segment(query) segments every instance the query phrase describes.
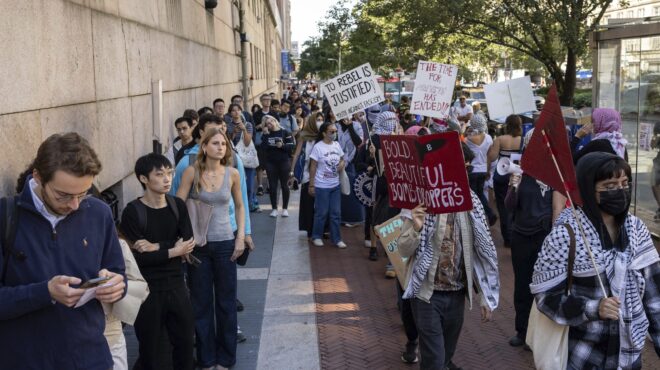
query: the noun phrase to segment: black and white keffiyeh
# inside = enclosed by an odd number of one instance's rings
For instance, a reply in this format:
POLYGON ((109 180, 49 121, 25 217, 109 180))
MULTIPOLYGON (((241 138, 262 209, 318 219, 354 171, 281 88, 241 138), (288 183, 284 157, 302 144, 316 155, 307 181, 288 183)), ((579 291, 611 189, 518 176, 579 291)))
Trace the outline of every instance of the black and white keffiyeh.
MULTIPOLYGON (((648 230, 641 220, 629 214, 625 219, 624 226, 630 244, 622 251, 616 248, 603 249, 598 233, 583 211, 578 208, 577 213, 591 247, 598 271, 605 273, 612 295, 621 299, 619 327, 620 344, 619 355, 619 367, 629 369, 641 354, 649 324, 645 314, 642 299, 644 293, 645 279, 640 270, 660 260, 652 241, 648 230)), ((579 231, 578 222, 569 208, 562 212, 550 234, 546 238, 536 263, 530 287, 533 294, 546 292, 567 279, 567 259, 570 240, 566 228, 560 225, 567 223, 576 231, 576 252, 573 275, 577 277, 586 277, 595 276, 596 272, 583 239, 579 231)))
POLYGON ((420 241, 419 246, 416 251, 416 258, 412 273, 409 280, 408 285, 403 295, 404 299, 414 298, 418 292, 433 260, 434 249, 431 242, 434 235, 438 220, 438 215, 427 214, 424 219, 424 223, 420 235, 420 241))

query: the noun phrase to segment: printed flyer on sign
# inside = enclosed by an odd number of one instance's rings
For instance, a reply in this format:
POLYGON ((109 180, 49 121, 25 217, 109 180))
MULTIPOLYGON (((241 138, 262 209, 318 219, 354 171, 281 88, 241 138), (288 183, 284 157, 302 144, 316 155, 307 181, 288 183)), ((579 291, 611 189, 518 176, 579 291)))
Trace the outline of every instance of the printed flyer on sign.
POLYGON ((419 61, 416 76, 410 112, 419 115, 437 118, 444 118, 448 116, 451 106, 451 101, 458 71, 458 66, 425 61, 419 61))
POLYGON ((333 113, 338 120, 351 117, 356 112, 363 110, 372 105, 380 103, 384 100, 383 94, 378 84, 373 71, 369 63, 366 63, 352 70, 340 74, 321 85, 322 94, 327 98, 333 113))
POLYGON ((467 211, 473 208, 467 174, 462 150, 457 131, 438 134, 419 136, 397 135, 381 135, 381 145, 391 207, 411 209, 422 203, 426 205, 428 213, 437 214, 467 211))

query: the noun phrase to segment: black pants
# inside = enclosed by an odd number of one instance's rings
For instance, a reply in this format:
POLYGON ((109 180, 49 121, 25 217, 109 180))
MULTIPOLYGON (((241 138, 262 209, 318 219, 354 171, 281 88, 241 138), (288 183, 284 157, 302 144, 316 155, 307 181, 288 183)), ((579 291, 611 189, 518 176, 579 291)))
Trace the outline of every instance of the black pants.
POLYGON ((499 216, 500 230, 505 245, 510 245, 510 216, 504 205, 504 200, 508 190, 508 184, 510 175, 502 176, 496 172, 493 178, 494 191, 495 195, 497 208, 499 216))
POLYGON ((364 230, 365 240, 371 240, 372 220, 373 207, 365 207, 365 213, 366 213, 365 217, 364 230))
POLYGON ((511 234, 511 253, 514 275, 514 306, 516 314, 515 319, 515 329, 519 338, 525 339, 526 335, 530 311, 534 297, 531 292, 529 287, 537 258, 547 233, 543 231, 530 235, 524 235, 514 230, 511 234))
POLYGON ((143 370, 156 369, 162 369, 162 355, 167 349, 162 348, 162 336, 166 334, 169 338, 172 346, 172 361, 173 369, 192 370, 194 366, 193 352, 194 318, 191 304, 185 284, 181 278, 181 281, 172 283, 172 287, 164 291, 162 287, 154 287, 150 284, 150 294, 140 308, 138 315, 134 324, 135 333, 139 343, 139 357, 135 366, 143 370))
POLYGON ((288 182, 291 165, 289 160, 284 161, 280 160, 276 161, 267 160, 265 163, 269 185, 269 192, 272 209, 277 209, 277 204, 278 182, 281 188, 283 201, 282 206, 283 209, 287 209, 289 200, 290 193, 287 182, 288 182))
POLYGON ((418 333, 417 329, 413 315, 412 304, 412 299, 403 299, 403 295, 404 291, 397 280, 395 283, 397 290, 397 298, 398 296, 397 304, 400 314, 406 336, 409 342, 416 342, 418 339, 418 333))
POLYGON ((420 369, 425 370, 440 370, 445 368, 451 360, 455 352, 464 317, 465 290, 453 292, 434 291, 429 303, 416 298, 412 300, 412 311, 419 335, 419 346, 421 358, 420 369))
POLYGON ((484 187, 487 176, 487 173, 469 173, 469 185, 471 189, 477 194, 483 206, 486 215, 489 222, 490 222, 493 216, 493 212, 490 207, 484 193, 484 187))
POLYGON ((300 231, 306 231, 308 239, 312 234, 313 227, 314 213, 314 197, 308 194, 309 185, 309 181, 301 185, 300 191, 299 214, 298 226, 300 231))

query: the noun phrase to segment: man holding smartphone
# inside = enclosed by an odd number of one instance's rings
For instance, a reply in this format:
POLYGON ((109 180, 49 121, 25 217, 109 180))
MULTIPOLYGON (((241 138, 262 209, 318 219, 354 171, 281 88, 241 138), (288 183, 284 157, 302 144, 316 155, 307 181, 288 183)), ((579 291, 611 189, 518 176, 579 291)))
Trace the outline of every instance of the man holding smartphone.
POLYGON ((135 166, 135 174, 145 191, 144 196, 129 203, 122 214, 121 229, 132 248, 134 256, 143 276, 148 283, 150 294, 141 307, 134 324, 136 336, 139 342, 139 357, 137 362, 142 370, 169 368, 188 370, 194 369, 193 351, 194 317, 192 306, 184 280, 182 259, 192 263, 190 254, 195 246, 191 224, 185 203, 180 199, 168 194, 172 185, 173 170, 172 165, 166 157, 160 154, 152 153, 139 158, 135 166), (171 351, 162 347, 163 343, 172 344, 171 351), (163 358, 163 354, 171 353, 172 359, 163 358), (169 341, 163 339, 166 333, 169 341))
POLYGON ((104 334, 105 318, 101 303, 112 303, 121 299, 125 292, 124 262, 110 208, 100 200, 86 197, 95 177, 100 173, 102 166, 96 154, 87 141, 74 132, 49 136, 40 146, 21 193, 13 199, 4 198, 0 206, 0 316, 0 356, 3 369, 43 369, 48 370, 73 369, 108 370, 114 365, 104 334), (95 291, 95 298, 74 309, 85 292, 80 283, 99 277, 106 282, 95 291))

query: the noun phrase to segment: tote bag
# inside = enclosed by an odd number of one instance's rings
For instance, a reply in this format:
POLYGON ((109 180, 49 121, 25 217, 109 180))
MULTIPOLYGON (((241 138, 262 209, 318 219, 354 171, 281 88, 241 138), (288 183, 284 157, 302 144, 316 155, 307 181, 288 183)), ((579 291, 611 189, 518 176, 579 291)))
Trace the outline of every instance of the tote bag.
MULTIPOLYGON (((526 338, 526 342, 532 351, 536 369, 541 370, 563 370, 567 369, 568 357, 569 326, 559 324, 555 322, 538 310, 536 302, 534 299, 530 313, 526 338)), ((568 276, 565 294, 569 296, 572 283, 572 273, 575 256, 575 236, 572 228, 569 224, 564 224, 569 234, 570 240, 569 249, 568 268, 567 272, 568 276)))
POLYGON ((256 148, 253 141, 251 140, 249 145, 245 146, 243 139, 243 135, 241 132, 241 136, 238 143, 235 147, 239 156, 241 159, 245 168, 249 168, 251 169, 259 167, 259 162, 256 148))

